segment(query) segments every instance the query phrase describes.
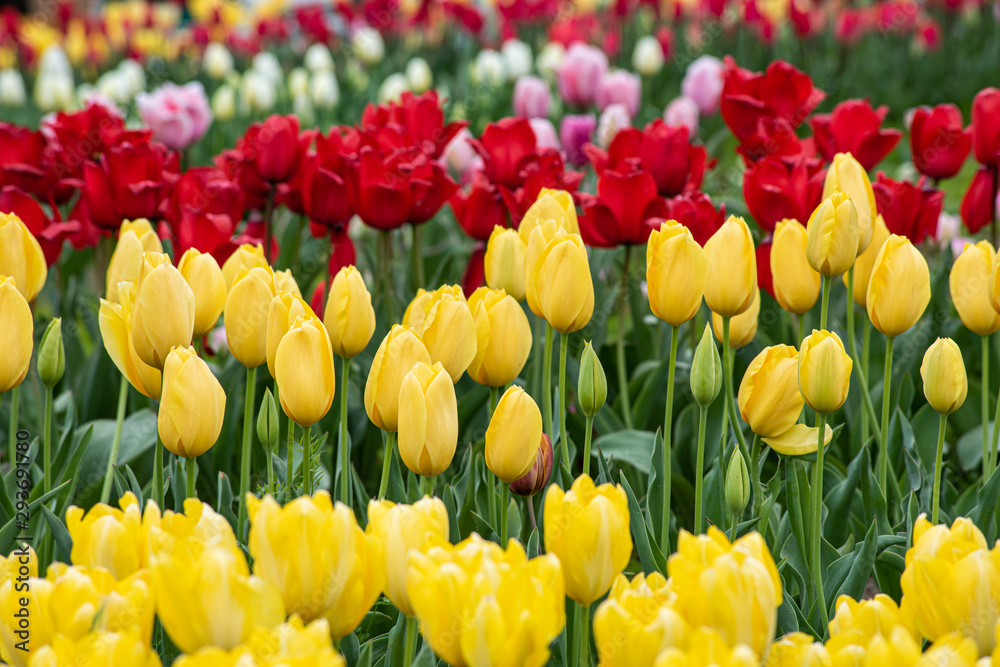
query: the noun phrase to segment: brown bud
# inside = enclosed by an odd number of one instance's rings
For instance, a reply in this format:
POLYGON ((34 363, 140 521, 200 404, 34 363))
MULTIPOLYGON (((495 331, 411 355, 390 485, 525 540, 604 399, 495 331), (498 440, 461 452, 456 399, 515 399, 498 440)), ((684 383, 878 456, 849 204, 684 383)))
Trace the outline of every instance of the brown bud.
POLYGON ((553 463, 553 450, 551 441, 547 435, 543 433, 535 462, 527 474, 511 483, 509 488, 514 493, 523 497, 530 497, 546 488, 552 475, 553 463))

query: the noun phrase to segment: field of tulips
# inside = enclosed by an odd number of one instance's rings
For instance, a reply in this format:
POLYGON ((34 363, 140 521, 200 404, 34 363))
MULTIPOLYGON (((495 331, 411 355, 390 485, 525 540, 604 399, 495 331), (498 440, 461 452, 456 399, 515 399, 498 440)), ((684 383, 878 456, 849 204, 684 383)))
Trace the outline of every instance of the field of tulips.
POLYGON ((0 12, 0 548, 0 665, 19 667, 568 667, 1000 666, 1000 256, 1000 4, 975 0, 877 0, 865 3, 774 0, 583 0, 262 2, 124 2, 83 9, 73 3, 42 3, 34 15, 0 12))

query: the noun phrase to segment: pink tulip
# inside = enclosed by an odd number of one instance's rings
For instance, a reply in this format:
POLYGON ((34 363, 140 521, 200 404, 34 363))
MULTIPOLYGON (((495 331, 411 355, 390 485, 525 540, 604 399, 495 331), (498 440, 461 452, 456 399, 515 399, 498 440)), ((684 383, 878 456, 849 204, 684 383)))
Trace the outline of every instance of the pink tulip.
POLYGON ((588 159, 583 150, 584 145, 590 142, 597 125, 597 121, 593 115, 570 115, 563 116, 560 128, 560 140, 568 161, 577 166, 587 164, 588 159))
POLYGON ((201 82, 191 82, 182 86, 171 83, 167 83, 150 93, 140 93, 135 97, 140 119, 152 130, 154 139, 161 142, 171 149, 182 151, 202 138, 213 120, 211 109, 201 82))
POLYGON ((513 107, 516 115, 528 118, 547 118, 551 108, 551 93, 547 83, 537 76, 525 75, 517 79, 513 94, 513 107))
POLYGON ((602 111, 613 104, 618 104, 624 107, 630 117, 634 117, 638 112, 641 100, 641 84, 640 77, 625 70, 617 70, 607 74, 602 78, 597 91, 597 106, 602 111))
POLYGON ((688 67, 681 84, 682 94, 694 100, 703 115, 709 115, 716 112, 723 87, 723 77, 724 67, 722 61, 712 56, 704 55, 694 60, 688 67))
POLYGON ((584 107, 594 104, 597 96, 598 87, 608 69, 608 61, 606 55, 600 49, 581 43, 574 43, 567 51, 558 70, 558 86, 561 97, 569 104, 584 107))
POLYGON ((536 136, 536 146, 539 151, 550 148, 557 149, 561 148, 559 140, 554 126, 551 121, 546 118, 530 118, 529 123, 536 136))
POLYGON ((477 154, 468 140, 473 137, 467 128, 462 128, 446 146, 442 155, 442 160, 446 167, 459 177, 460 182, 466 182, 474 169, 482 167, 482 160, 477 154))
POLYGON ((685 95, 681 95, 670 102, 666 108, 664 114, 664 120, 669 126, 679 127, 683 126, 688 128, 689 136, 693 137, 696 136, 699 124, 699 108, 696 102, 691 98, 685 95))

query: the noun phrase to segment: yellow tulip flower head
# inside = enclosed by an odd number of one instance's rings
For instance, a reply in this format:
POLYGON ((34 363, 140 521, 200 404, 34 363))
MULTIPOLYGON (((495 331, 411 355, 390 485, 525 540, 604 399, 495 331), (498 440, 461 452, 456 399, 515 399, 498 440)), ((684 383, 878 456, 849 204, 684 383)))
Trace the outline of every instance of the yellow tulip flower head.
POLYGON ((310 317, 315 317, 314 311, 301 297, 289 292, 277 291, 271 300, 267 311, 266 344, 266 358, 268 370, 272 377, 276 377, 275 362, 278 346, 284 336, 299 318, 310 317))
POLYGON ((368 506, 368 523, 366 533, 371 541, 379 547, 385 564, 386 582, 383 591, 397 609, 409 617, 415 615, 407 590, 407 562, 411 553, 425 553, 433 547, 448 544, 449 524, 447 509, 440 499, 426 496, 412 505, 396 504, 386 500, 371 500, 368 506))
POLYGON ((606 667, 627 667, 652 664, 657 656, 669 647, 685 647, 691 630, 682 616, 669 605, 673 597, 670 583, 659 573, 653 572, 648 577, 639 572, 631 582, 622 574, 616 578, 606 599, 597 609, 593 622, 594 637, 601 666, 606 667))
POLYGON ((235 358, 247 368, 256 368, 265 363, 267 359, 267 335, 269 307, 276 293, 274 285, 274 275, 270 268, 265 265, 264 267, 240 268, 228 293, 224 313, 224 322, 228 347, 235 358))
POLYGON ((806 403, 817 412, 827 414, 840 408, 846 400, 849 390, 853 361, 845 351, 842 341, 836 333, 823 330, 814 330, 802 342, 798 357, 798 372, 799 388, 806 403))
POLYGON ((467 369, 470 377, 478 383, 492 387, 499 387, 512 382, 521 372, 526 362, 532 346, 531 328, 523 310, 514 298, 503 291, 480 287, 472 295, 468 301, 475 322, 477 343, 475 356, 467 369))
POLYGON ((375 330, 376 320, 370 294, 359 271, 352 265, 341 268, 332 281, 323 319, 331 340, 334 353, 343 358, 351 358, 363 351, 368 344, 375 330))
POLYGON ((476 325, 465 297, 445 293, 431 302, 419 333, 432 361, 441 363, 452 379, 456 384, 477 354, 476 325))
POLYGON ((542 416, 535 401, 520 387, 512 386, 501 397, 491 418, 485 437, 485 458, 487 466, 499 479, 508 484, 526 475, 535 463, 542 436, 542 416))
POLYGON ((556 222, 558 226, 569 233, 580 234, 578 219, 575 204, 571 193, 561 190, 542 188, 536 200, 527 210, 520 223, 518 231, 526 245, 535 227, 543 221, 552 220, 556 222))
POLYGON ((226 395, 221 385, 205 361, 200 358, 193 348, 178 348, 173 349, 167 357, 163 373, 163 393, 158 413, 158 432, 165 447, 175 455, 186 458, 196 458, 213 446, 218 439, 225 415, 226 395))
POLYGON ((589 323, 594 310, 594 290, 586 248, 579 234, 568 234, 560 229, 539 254, 526 278, 530 304, 533 299, 538 308, 536 312, 560 333, 570 333, 580 330, 589 323))
POLYGON ((136 282, 140 265, 145 252, 163 253, 163 249, 160 240, 149 221, 143 218, 132 221, 125 220, 119 229, 118 241, 109 263, 106 275, 106 300, 116 304, 119 297, 118 282, 136 282))
POLYGON ((829 634, 828 647, 834 654, 843 647, 853 645, 867 648, 874 637, 879 636, 887 640, 891 639, 894 629, 901 626, 914 642, 920 639, 914 619, 902 614, 898 606, 890 596, 881 593, 870 599, 857 601, 847 595, 840 595, 835 604, 835 613, 829 624, 829 634))
POLYGON ((19 386, 25 378, 29 369, 33 347, 33 318, 29 304, 17 288, 13 278, 0 276, 0 319, 4 323, 0 330, 0 347, 4 352, 0 359, 0 394, 19 386))
POLYGON ((399 397, 399 453, 405 465, 416 474, 431 477, 444 472, 452 462, 456 450, 458 437, 458 413, 456 393, 451 378, 440 362, 430 365, 419 361, 402 380, 399 397))
POLYGON ((632 544, 629 526, 629 512, 626 494, 620 485, 604 484, 596 488, 589 475, 583 474, 575 480, 570 490, 566 493, 556 485, 551 485, 546 494, 544 504, 544 542, 546 552, 555 554, 562 562, 567 596, 586 606, 597 600, 609 590, 615 578, 623 571, 631 556, 632 544))
POLYGON ((287 622, 272 628, 255 628, 247 641, 229 652, 215 647, 206 647, 193 654, 179 657, 173 667, 345 667, 345 661, 331 645, 329 624, 323 618, 304 625, 302 619, 293 614, 287 622))
POLYGON ((274 271, 275 292, 285 292, 290 293, 302 298, 302 293, 297 283, 290 270, 285 270, 281 271, 274 271))
POLYGON ((33 302, 44 285, 47 277, 47 264, 42 250, 38 242, 18 216, 12 213, 0 213, 0 276, 13 277, 15 285, 27 302, 33 302))
POLYGON ((709 627, 700 627, 692 632, 686 650, 673 647, 667 649, 659 655, 653 667, 757 667, 762 663, 752 648, 744 644, 730 645, 726 640, 723 633, 709 627))
POLYGON ((767 667, 820 667, 827 666, 832 664, 830 652, 823 643, 814 641, 812 636, 802 632, 793 632, 781 638, 772 645, 768 654, 767 667))
POLYGON ((71 560, 73 564, 90 568, 105 568, 119 581, 148 566, 147 549, 147 534, 151 527, 159 523, 160 511, 151 501, 144 512, 140 508, 137 498, 129 491, 119 501, 120 510, 102 503, 98 504, 85 513, 82 508, 71 506, 66 510, 66 525, 73 542, 71 560))
POLYGON ((856 208, 858 231, 858 241, 855 255, 859 255, 865 251, 871 243, 876 216, 878 215, 873 188, 866 172, 859 162, 850 153, 837 153, 826 173, 822 197, 826 199, 838 191, 849 197, 856 208))
POLYGON ((738 402, 741 415, 754 433, 763 437, 772 437, 780 435, 795 425, 802 410, 804 403, 798 384, 798 353, 793 346, 776 345, 764 349, 750 364, 739 387, 738 402))
POLYGON ((172 264, 168 256, 162 253, 148 252, 143 255, 137 278, 135 300, 131 313, 133 342, 138 356, 148 365, 162 369, 170 350, 175 347, 189 347, 193 338, 195 315, 195 298, 193 292, 181 274, 172 264))
POLYGON ((393 325, 376 352, 365 387, 364 402, 369 419, 380 429, 394 433, 398 428, 399 393, 403 380, 417 362, 431 363, 430 355, 420 338, 412 329, 405 325, 393 325))
POLYGON ((807 225, 806 257, 811 268, 824 276, 837 276, 848 272, 855 260, 858 252, 858 216, 855 204, 851 198, 842 192, 838 191, 824 199, 811 215, 807 225))
POLYGON ((502 289, 518 301, 523 301, 525 297, 525 274, 524 270, 527 246, 517 230, 496 225, 490 236, 484 258, 484 271, 486 283, 491 289, 502 289))
POLYGON ((70 566, 62 563, 53 563, 49 568, 46 579, 53 584, 49 598, 49 614, 61 634, 76 640, 82 638, 92 631, 127 632, 138 632, 141 638, 148 643, 152 636, 155 602, 151 593, 150 577, 147 570, 140 570, 118 582, 106 569, 70 566))
POLYGON ((132 332, 132 310, 135 298, 135 287, 132 283, 123 282, 118 284, 119 298, 117 304, 102 299, 99 314, 99 325, 105 348, 118 369, 136 390, 146 396, 159 401, 161 389, 161 372, 158 368, 148 365, 139 357, 135 347, 132 332))
POLYGON ((237 557, 242 557, 243 552, 228 521, 209 506, 196 498, 186 498, 183 504, 184 512, 165 511, 157 523, 150 526, 147 536, 147 556, 149 560, 159 555, 167 555, 175 549, 178 541, 186 542, 191 548, 220 547, 228 549, 237 557))
MULTIPOLYGON (((876 257, 890 234, 881 214, 878 214, 875 218, 873 233, 871 242, 865 250, 856 257, 853 266, 854 281, 853 298, 854 302, 862 308, 866 308, 868 286, 876 257)), ((849 286, 849 276, 845 273, 842 278, 845 287, 849 286)))
POLYGON ((532 287, 531 277, 540 255, 560 230, 568 234, 569 230, 562 226, 560 219, 541 219, 526 225, 523 221, 518 231, 520 237, 525 244, 525 299, 532 312, 539 317, 543 317, 537 296, 532 287))
POLYGON ((329 412, 335 393, 335 374, 332 347, 324 324, 314 315, 298 316, 279 343, 275 358, 275 378, 280 389, 279 398, 282 407, 288 417, 303 427, 313 425, 329 412))
POLYGON ((19 562, 22 557, 15 550, 7 564, 10 569, 0 581, 0 656, 5 664, 17 667, 26 667, 42 646, 48 644, 61 630, 56 624, 57 620, 51 614, 51 593, 54 586, 49 580, 37 578, 37 568, 33 572, 27 563, 19 562), (29 624, 27 628, 21 628, 21 618, 15 614, 26 614, 29 624), (18 577, 24 578, 18 583, 18 577), (22 590, 26 584, 28 590, 22 590))
POLYGON ((383 558, 376 545, 357 524, 354 514, 346 505, 332 502, 327 492, 319 491, 313 497, 301 496, 282 507, 269 495, 260 500, 251 494, 247 496, 250 521, 249 548, 254 561, 254 573, 280 590, 287 613, 296 615, 306 622, 325 617, 329 624, 329 634, 338 639, 352 632, 377 599, 385 585, 383 558))
POLYGON ((963 251, 954 262, 949 275, 949 287, 952 300, 963 323, 970 330, 982 336, 988 335, 1000 329, 1000 314, 994 309, 991 296, 991 275, 996 258, 996 253, 989 241, 984 240, 974 244, 966 243, 963 251))
POLYGON ((777 223, 774 232, 770 260, 775 298, 784 310, 799 315, 806 313, 814 306, 820 295, 821 279, 820 274, 810 266, 806 253, 808 236, 806 230, 798 221, 785 219, 777 223))
POLYGON ((218 264, 213 256, 207 253, 200 253, 196 248, 190 248, 182 256, 178 264, 178 269, 192 290, 195 296, 195 314, 194 337, 202 337, 214 328, 224 308, 227 294, 225 278, 218 264))
POLYGON ((255 245, 244 244, 237 248, 224 263, 222 269, 226 283, 227 294, 232 288, 241 269, 251 269, 255 267, 270 268, 266 260, 262 244, 259 243, 255 245))
POLYGON ((419 334, 423 328, 424 323, 432 307, 445 296, 450 296, 464 301, 465 297, 461 285, 455 284, 449 285, 445 284, 433 291, 429 291, 422 288, 418 289, 417 293, 404 312, 402 324, 411 328, 419 334))
POLYGON ((895 337, 910 329, 921 317, 930 301, 930 282, 928 266, 922 254, 904 237, 890 234, 877 255, 869 282, 866 303, 870 321, 886 337, 895 337))
POLYGON ((962 406, 967 396, 968 386, 966 371, 961 351, 957 344, 950 338, 939 338, 926 350, 920 369, 925 397, 933 409, 943 415, 950 414, 962 406))
MULTIPOLYGON (((730 321, 730 330, 729 349, 738 349, 747 345, 756 337, 759 322, 760 302, 760 290, 756 286, 753 291, 753 298, 750 308, 743 312, 732 317, 730 321)), ((719 343, 723 342, 724 324, 722 317, 717 313, 713 311, 712 316, 712 325, 714 334, 719 343)))
POLYGON ((646 258, 646 280, 650 308, 655 316, 673 326, 677 327, 693 318, 700 308, 708 279, 708 261, 704 251, 685 226, 675 221, 671 220, 662 223, 660 227, 652 231, 647 243, 646 258))
POLYGON ((716 231, 706 244, 704 250, 708 263, 708 269, 705 290, 705 300, 710 309, 721 317, 733 317, 747 311, 752 305, 757 287, 756 255, 752 236, 746 222, 740 217, 730 216, 720 229, 716 231))
POLYGON ((150 647, 148 639, 144 640, 135 631, 116 632, 98 631, 75 640, 62 634, 54 637, 52 643, 39 649, 32 657, 29 667, 61 667, 67 665, 78 667, 103 667, 107 665, 118 667, 161 667, 161 662, 155 651, 150 647))

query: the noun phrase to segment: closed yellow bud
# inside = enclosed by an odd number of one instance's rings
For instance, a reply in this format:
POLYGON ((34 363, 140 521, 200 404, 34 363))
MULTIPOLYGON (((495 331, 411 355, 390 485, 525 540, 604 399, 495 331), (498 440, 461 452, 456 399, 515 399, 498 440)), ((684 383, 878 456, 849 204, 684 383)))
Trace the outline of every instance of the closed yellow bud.
POLYGON ((426 348, 418 335, 406 325, 393 325, 377 350, 371 366, 365 388, 364 400, 366 411, 372 423, 384 431, 393 432, 398 431, 398 415, 399 393, 403 380, 417 362, 430 364, 431 360, 426 348))
POLYGON ((545 496, 544 509, 544 536, 545 552, 555 554, 563 565, 566 595, 580 604, 589 605, 605 594, 630 560, 632 549, 627 496, 620 485, 604 484, 596 488, 589 475, 583 474, 575 480, 570 490, 566 493, 557 485, 550 486, 545 496))
POLYGON ((537 294, 533 289, 531 279, 539 257, 560 230, 566 234, 573 233, 561 225, 562 219, 540 219, 528 225, 522 224, 518 231, 521 238, 525 243, 525 299, 530 309, 539 317, 543 317, 537 294))
POLYGON ((206 335, 214 328, 225 306, 227 292, 225 279, 219 266, 214 257, 207 253, 200 253, 196 248, 190 248, 182 256, 178 264, 178 269, 192 290, 195 296, 195 313, 194 336, 199 337, 206 335))
POLYGON ((135 283, 144 253, 149 252, 163 253, 161 241, 146 218, 131 221, 124 221, 119 230, 118 241, 109 263, 106 275, 106 300, 116 304, 119 297, 118 282, 126 282, 135 283))
POLYGON ((750 230, 742 217, 730 216, 720 229, 709 239, 704 249, 708 264, 708 270, 705 291, 705 301, 709 308, 721 317, 733 317, 748 310, 752 305, 757 287, 757 273, 755 249, 750 230))
POLYGON ((155 400, 159 400, 161 388, 161 372, 158 368, 148 365, 139 357, 135 347, 132 332, 131 314, 135 298, 135 287, 132 283, 123 282, 118 284, 119 294, 118 304, 102 299, 99 314, 99 325, 105 348, 118 369, 136 390, 146 396, 155 400))
POLYGON ((835 333, 823 330, 815 330, 802 341, 798 357, 798 378, 800 391, 806 403, 818 413, 827 414, 839 409, 845 402, 848 394, 853 362, 846 352, 839 336, 835 333))
POLYGON ((226 396, 222 387, 205 361, 199 357, 193 348, 178 348, 173 349, 167 358, 163 372, 163 394, 158 412, 158 432, 165 447, 175 455, 186 458, 194 458, 201 455, 214 445, 220 434, 225 414, 226 396))
POLYGON ((517 230, 502 227, 497 224, 490 236, 484 259, 484 269, 486 284, 491 288, 504 290, 518 301, 523 301, 525 297, 525 258, 527 246, 517 230))
POLYGON ((29 369, 33 347, 33 319, 30 307, 22 294, 18 291, 13 278, 0 276, 0 321, 4 322, 0 330, 0 350, 4 351, 0 358, 0 394, 19 386, 26 376, 29 369))
POLYGON ((542 221, 553 220, 569 233, 579 234, 580 232, 575 204, 572 195, 568 191, 542 188, 536 200, 528 209, 522 219, 518 229, 522 239, 526 245, 534 227, 542 221))
POLYGON ((310 313, 306 316, 298 316, 281 340, 276 351, 275 364, 275 378, 280 389, 279 400, 286 415, 301 426, 311 426, 325 416, 332 405, 335 392, 335 373, 332 349, 326 329, 318 318, 310 313))
POLYGON ((1000 329, 1000 314, 994 309, 991 296, 991 275, 995 261, 996 254, 989 241, 984 240, 974 244, 966 243, 962 254, 955 260, 949 275, 949 286, 952 300, 964 325, 973 332, 982 336, 986 336, 1000 329))
POLYGON ((226 283, 227 294, 232 288, 241 269, 251 269, 255 267, 270 268, 266 260, 262 244, 259 243, 255 245, 244 244, 237 248, 224 263, 222 269, 226 283))
POLYGON ((249 549, 254 561, 254 573, 276 587, 281 594, 287 613, 298 615, 306 623, 325 617, 330 624, 330 635, 338 639, 352 632, 377 599, 385 584, 382 556, 377 547, 359 526, 350 508, 338 502, 334 504, 326 491, 319 491, 313 497, 301 496, 282 507, 269 495, 260 500, 251 493, 247 497, 250 524, 249 549))
POLYGON ((658 571, 646 576, 639 572, 630 582, 624 575, 617 575, 606 600, 601 603, 594 616, 593 625, 595 644, 602 667, 632 667, 636 665, 650 665, 661 652, 671 647, 685 646, 691 630, 684 619, 670 605, 672 594, 671 584, 658 571))
POLYGON ((933 409, 943 415, 951 414, 963 405, 967 395, 968 385, 966 371, 961 351, 958 345, 951 338, 938 338, 925 352, 920 369, 920 373, 925 397, 933 409))
POLYGON ((580 330, 589 323, 594 310, 594 291, 586 248, 580 236, 560 230, 539 254, 531 271, 527 276, 528 286, 527 291, 533 295, 541 315, 554 328, 561 333, 570 333, 580 330))
MULTIPOLYGON (((872 239, 870 244, 862 253, 857 256, 853 265, 854 282, 853 297, 855 303, 863 308, 866 308, 868 286, 876 257, 890 234, 881 214, 877 214, 875 220, 872 239)), ((848 274, 844 274, 843 279, 845 287, 849 285, 848 274)))
POLYGON ((675 221, 667 221, 651 232, 646 248, 646 281, 650 308, 655 316, 676 328, 696 315, 702 303, 707 281, 708 261, 704 251, 685 226, 675 221))
POLYGON ((288 292, 302 298, 302 293, 297 283, 290 270, 285 270, 281 271, 274 271, 275 292, 288 292))
POLYGON ((806 230, 798 221, 785 219, 776 224, 773 238, 770 259, 774 295, 780 306, 787 311, 799 315, 806 313, 814 306, 820 294, 821 277, 810 265, 806 255, 808 236, 806 230))
POLYGON ((459 297, 449 294, 442 294, 439 298, 435 299, 428 310, 419 334, 433 362, 440 362, 456 384, 477 354, 476 326, 468 304, 464 296, 459 297))
POLYGON ((930 282, 928 266, 922 255, 905 236, 891 235, 885 242, 876 258, 868 287, 867 308, 871 322, 883 335, 893 338, 910 329, 921 317, 930 301, 930 282))
POLYGON ((786 345, 776 345, 762 350, 750 364, 739 387, 738 402, 741 415, 754 433, 762 437, 772 437, 780 435, 796 424, 804 403, 798 384, 798 353, 794 347, 786 345))
POLYGON ((837 276, 845 273, 852 267, 858 252, 858 216, 855 204, 845 193, 837 191, 822 201, 812 214, 808 222, 806 253, 808 264, 816 271, 825 276, 837 276))
POLYGON ((313 310, 302 298, 290 292, 277 291, 275 295, 271 300, 267 311, 266 342, 266 360, 269 372, 272 377, 276 377, 275 362, 278 346, 282 339, 298 318, 315 317, 313 310))
MULTIPOLYGON (((760 306, 760 288, 755 288, 753 292, 753 298, 750 308, 730 319, 730 332, 729 345, 730 349, 737 349, 750 343, 755 337, 758 329, 760 306)), ((715 337, 720 343, 723 339, 723 321, 719 314, 712 311, 712 324, 715 337)))
POLYGON ((404 312, 402 324, 411 328, 418 333, 422 330, 425 321, 430 310, 443 296, 451 296, 458 299, 466 299, 461 285, 454 284, 452 285, 443 285, 432 292, 419 287, 416 295, 404 312))
POLYGON ((855 255, 859 255, 866 250, 872 241, 875 219, 878 214, 873 189, 868 176, 861 164, 850 153, 837 153, 826 173, 822 197, 826 199, 836 192, 844 193, 850 198, 856 208, 858 229, 858 241, 855 255))
POLYGON ((0 213, 0 276, 12 277, 18 290, 29 303, 33 302, 44 285, 47 277, 47 264, 39 243, 18 216, 12 213, 0 213))
POLYGON ((525 365, 532 346, 531 327, 523 310, 514 298, 503 291, 480 287, 473 293, 468 302, 475 321, 477 343, 476 354, 467 369, 470 377, 478 383, 492 387, 500 387, 515 380, 525 365))
POLYGON ((491 418, 485 437, 485 458, 487 466, 499 479, 508 484, 522 477, 530 471, 535 462, 542 435, 542 416, 535 402, 521 387, 513 386, 503 394, 491 418))
POLYGON ((416 474, 431 477, 444 472, 451 463, 457 447, 458 431, 458 414, 456 393, 451 378, 439 361, 432 366, 419 361, 402 380, 399 397, 399 430, 398 443, 400 455, 405 465, 416 474))
POLYGON ((384 561, 386 581, 383 591, 397 609, 409 617, 415 615, 407 590, 407 561, 412 553, 425 553, 433 547, 448 545, 449 521, 446 507, 440 499, 426 496, 412 505, 396 504, 386 500, 371 500, 368 506, 368 523, 366 533, 371 541, 379 547, 384 561))
POLYGON ((195 295, 181 274, 172 264, 168 255, 148 251, 144 256, 138 272, 135 300, 131 312, 133 344, 139 357, 148 365, 162 369, 167 356, 172 348, 189 346, 193 337, 195 314, 195 295))
POLYGON ((363 351, 368 344, 375 330, 376 320, 370 294, 359 271, 352 265, 341 268, 332 281, 324 314, 324 322, 330 337, 334 353, 345 359, 353 357, 363 351))
POLYGON ((652 667, 759 667, 761 661, 752 648, 743 644, 731 645, 724 639, 724 634, 710 627, 700 627, 692 632, 685 651, 675 647, 668 648, 657 657, 652 667))
POLYGON ((73 564, 90 568, 102 568, 110 572, 117 580, 121 580, 148 566, 146 536, 151 527, 159 523, 159 509, 151 502, 144 514, 135 496, 129 491, 119 501, 120 510, 102 503, 94 506, 86 514, 82 508, 71 506, 66 510, 66 525, 73 543, 71 558, 73 564))
POLYGON ((150 647, 148 639, 144 639, 130 629, 124 628, 125 632, 98 631, 83 636, 75 640, 63 634, 54 637, 51 644, 41 647, 32 657, 29 667, 61 667, 67 665, 78 667, 104 667, 111 664, 117 667, 161 667, 161 662, 155 651, 150 647))
POLYGON ((268 316, 270 305, 275 295, 273 274, 269 267, 241 268, 228 292, 224 314, 224 323, 229 350, 238 361, 248 368, 255 368, 265 363, 267 359, 266 350, 268 316))

